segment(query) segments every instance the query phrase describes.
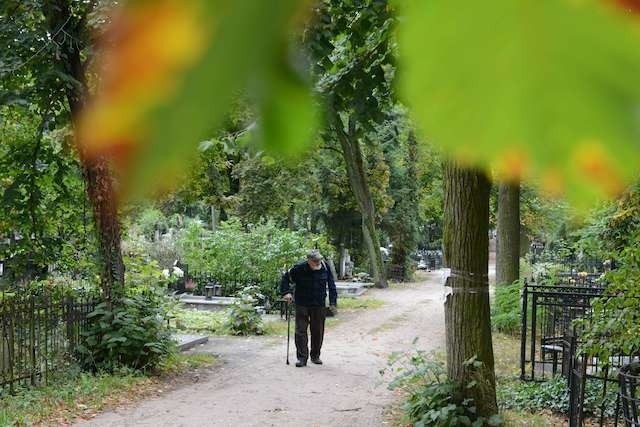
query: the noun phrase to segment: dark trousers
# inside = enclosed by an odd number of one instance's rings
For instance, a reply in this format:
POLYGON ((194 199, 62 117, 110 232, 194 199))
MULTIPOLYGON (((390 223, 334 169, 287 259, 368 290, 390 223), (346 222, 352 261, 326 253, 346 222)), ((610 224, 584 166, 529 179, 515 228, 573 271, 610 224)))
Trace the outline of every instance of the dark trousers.
POLYGON ((309 355, 307 330, 310 329, 311 339, 311 348, 310 355, 312 359, 319 358, 321 350, 323 339, 325 320, 325 307, 306 307, 297 305, 295 317, 295 341, 297 352, 297 359, 306 361, 309 355))

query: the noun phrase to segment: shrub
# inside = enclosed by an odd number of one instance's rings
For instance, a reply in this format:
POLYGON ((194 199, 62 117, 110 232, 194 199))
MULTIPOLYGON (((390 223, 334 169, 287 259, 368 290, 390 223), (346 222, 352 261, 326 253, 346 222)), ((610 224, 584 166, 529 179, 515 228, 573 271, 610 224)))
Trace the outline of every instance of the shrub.
MULTIPOLYGON (((414 353, 394 354, 389 363, 389 368, 397 373, 396 378, 390 383, 389 388, 403 390, 408 396, 407 400, 403 407, 407 420, 416 427, 431 426, 441 427, 468 426, 502 425, 502 418, 496 414, 488 419, 476 416, 476 409, 473 399, 465 399, 460 396, 460 389, 469 389, 477 386, 473 381, 462 386, 447 379, 444 364, 421 350, 414 353)), ((468 361, 467 365, 473 368, 478 368, 482 364, 474 358, 468 361)))
POLYGON ((491 317, 493 329, 500 332, 508 334, 515 334, 520 331, 521 321, 521 301, 520 297, 522 288, 522 281, 515 281, 511 284, 507 285, 500 285, 495 288, 494 302, 491 307, 491 317))
POLYGON ((230 220, 221 224, 214 234, 196 222, 192 222, 182 233, 179 244, 184 255, 184 261, 189 267, 190 273, 204 273, 212 276, 219 282, 225 284, 237 284, 237 289, 231 289, 231 294, 241 290, 244 285, 260 283, 261 293, 273 299, 277 297, 276 286, 284 269, 303 259, 307 250, 317 245, 325 256, 332 256, 333 250, 324 237, 305 232, 280 229, 270 222, 249 226, 245 230, 237 220, 230 220))
POLYGON ((155 367, 164 356, 174 351, 175 347, 167 327, 166 315, 161 305, 162 301, 158 296, 148 293, 139 293, 131 296, 119 298, 110 305, 105 302, 98 305, 95 310, 88 315, 89 321, 88 328, 82 332, 81 344, 77 348, 79 360, 83 368, 92 371, 111 371, 124 367, 139 370, 147 370, 155 367))
POLYGON ((232 305, 229 311, 225 327, 232 335, 261 335, 263 332, 262 318, 255 308, 257 301, 262 297, 257 286, 248 286, 241 291, 237 296, 238 299, 232 305))
POLYGON ((621 262, 619 268, 610 272, 605 276, 612 282, 608 285, 605 297, 595 299, 592 303, 592 314, 590 318, 581 319, 576 321, 576 325, 584 331, 581 337, 582 343, 580 351, 591 356, 595 356, 606 364, 610 357, 618 354, 631 355, 640 353, 640 285, 640 248, 631 246, 625 249, 621 254, 621 262))

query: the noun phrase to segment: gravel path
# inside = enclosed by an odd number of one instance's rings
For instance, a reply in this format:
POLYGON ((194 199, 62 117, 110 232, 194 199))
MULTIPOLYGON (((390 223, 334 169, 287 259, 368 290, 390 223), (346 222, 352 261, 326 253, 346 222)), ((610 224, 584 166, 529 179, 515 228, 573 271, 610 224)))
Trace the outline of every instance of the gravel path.
POLYGON ((386 388, 388 379, 383 379, 378 372, 386 366, 388 357, 392 352, 410 349, 414 338, 418 337, 417 347, 425 350, 440 349, 444 344, 444 322, 442 296, 439 273, 422 274, 420 282, 381 290, 371 290, 365 295, 385 301, 385 305, 377 309, 341 313, 342 322, 326 330, 322 356, 325 365, 294 368, 295 352, 292 336, 291 365, 285 366, 286 337, 252 337, 248 338, 214 337, 196 351, 213 353, 219 356, 221 363, 200 377, 198 382, 184 386, 158 397, 143 401, 130 408, 122 408, 101 414, 92 420, 77 425, 104 426, 373 426, 385 425, 385 412, 394 401, 394 394, 386 388))

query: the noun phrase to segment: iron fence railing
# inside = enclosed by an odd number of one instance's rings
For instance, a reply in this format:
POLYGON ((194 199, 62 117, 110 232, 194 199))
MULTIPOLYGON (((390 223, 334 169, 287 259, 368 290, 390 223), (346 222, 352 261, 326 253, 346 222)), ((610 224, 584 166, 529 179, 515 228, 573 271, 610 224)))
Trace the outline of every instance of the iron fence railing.
POLYGON ((605 266, 605 260, 600 258, 588 255, 582 255, 582 256, 573 254, 567 255, 562 255, 555 253, 552 251, 544 251, 540 253, 534 251, 530 253, 531 264, 546 263, 560 266, 562 271, 571 271, 593 273, 603 273, 605 266))
MULTIPOLYGON (((580 348, 583 329, 588 329, 594 320, 593 304, 596 299, 600 300, 616 298, 626 301, 635 297, 606 294, 606 288, 593 283, 580 286, 573 284, 541 285, 532 285, 525 283, 522 294, 521 379, 528 381, 544 381, 559 376, 566 378, 569 395, 569 427, 581 427, 587 419, 599 426, 607 425, 608 420, 617 424, 621 411, 620 393, 616 376, 620 368, 638 358, 639 354, 616 350, 606 361, 590 354, 582 354, 580 348), (587 400, 595 398, 599 399, 595 408, 593 402, 587 405, 587 400), (581 318, 587 321, 577 325, 574 321, 581 318)), ((597 315, 607 317, 605 312, 597 315)), ((609 339, 603 335, 602 340, 609 339)), ((634 324, 640 319, 639 315, 634 324)))
POLYGON ((70 361, 81 338, 81 334, 87 325, 87 315, 94 309, 98 302, 96 298, 87 294, 61 295, 53 291, 44 290, 22 294, 0 293, 0 332, 2 340, 0 346, 0 391, 13 393, 17 385, 33 385, 46 384, 51 373, 58 370, 70 361))
POLYGON ((591 303, 593 299, 602 296, 605 288, 588 286, 546 285, 532 285, 525 283, 522 295, 521 358, 520 364, 522 380, 544 380, 559 374, 568 375, 569 363, 568 356, 569 342, 568 338, 572 330, 572 322, 576 319, 586 316, 591 310, 591 303))

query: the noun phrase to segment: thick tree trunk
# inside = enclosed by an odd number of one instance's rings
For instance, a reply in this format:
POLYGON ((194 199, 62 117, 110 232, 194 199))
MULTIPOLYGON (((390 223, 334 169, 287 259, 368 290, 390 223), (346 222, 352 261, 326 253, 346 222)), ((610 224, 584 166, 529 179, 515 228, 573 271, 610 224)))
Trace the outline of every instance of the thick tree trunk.
POLYGON ((499 185, 499 191, 497 223, 496 284, 502 284, 504 283, 509 284, 519 279, 520 230, 520 188, 519 183, 504 183, 499 185))
POLYGON ((462 168, 452 163, 446 163, 444 169, 444 234, 443 241, 445 261, 452 272, 447 284, 449 287, 445 305, 447 368, 449 378, 461 385, 461 391, 464 397, 474 398, 479 416, 489 416, 498 413, 496 399, 488 285, 488 242, 489 196, 490 184, 486 176, 479 171, 462 168), (464 363, 475 356, 483 364, 480 368, 474 368, 464 363), (464 386, 474 379, 478 385, 468 389, 464 386))
MULTIPOLYGON (((121 252, 121 236, 117 208, 117 204, 112 173, 108 160, 103 157, 97 157, 89 158, 80 151, 83 173, 87 188, 87 194, 92 206, 98 237, 100 255, 102 266, 102 285, 105 298, 110 300, 114 289, 121 289, 124 285, 124 265, 121 252)), ((74 79, 75 84, 67 85, 66 94, 72 117, 75 121, 86 102, 88 91, 85 66, 82 61, 79 42, 60 44, 59 65, 64 73, 74 79)), ((77 40, 82 40, 84 20, 74 17, 71 12, 69 2, 65 0, 51 0, 44 3, 43 11, 48 21, 51 34, 58 34, 60 28, 65 24, 65 31, 77 40)))
MULTIPOLYGON (((381 253, 379 241, 375 225, 375 208, 366 177, 359 141, 350 133, 345 132, 340 117, 334 118, 334 130, 341 146, 351 187, 360 210, 362 217, 362 229, 363 235, 368 251, 371 264, 372 274, 376 287, 381 288, 385 288, 388 286, 381 253)), ((350 129, 354 125, 350 123, 350 129)))

